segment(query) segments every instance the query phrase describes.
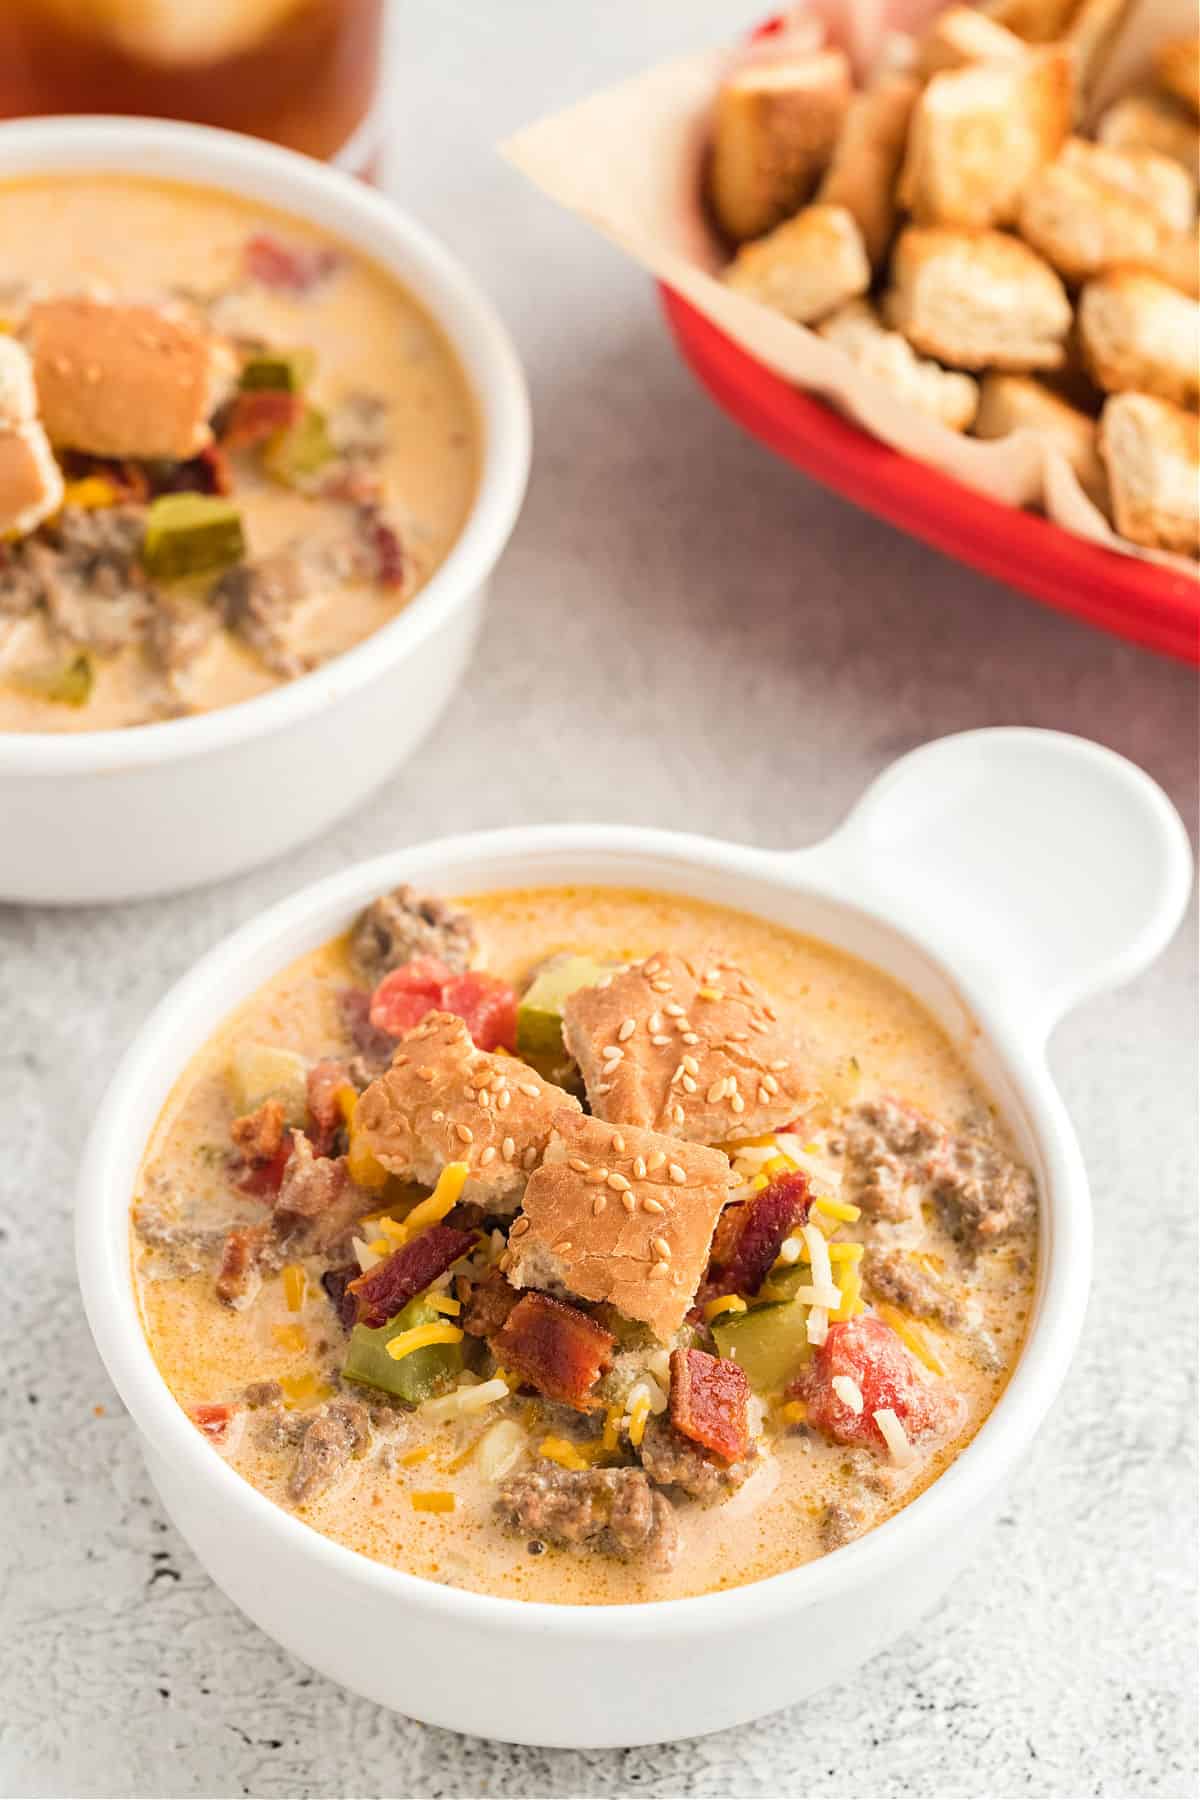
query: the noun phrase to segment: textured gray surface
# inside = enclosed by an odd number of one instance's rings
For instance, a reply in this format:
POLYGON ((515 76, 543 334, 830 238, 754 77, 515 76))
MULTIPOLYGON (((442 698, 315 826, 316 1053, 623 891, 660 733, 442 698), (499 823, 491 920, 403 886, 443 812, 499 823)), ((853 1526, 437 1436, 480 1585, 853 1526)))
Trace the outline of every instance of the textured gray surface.
POLYGON ((82 1320, 73 1279, 68 1221, 73 1165, 111 1062, 166 987, 215 939, 277 897, 366 853, 440 832, 519 821, 616 817, 788 846, 816 839, 888 760, 926 737, 985 723, 1038 723, 1092 735, 1143 763, 1195 817, 1195 680, 1184 670, 1090 632, 952 566, 808 485, 739 435, 693 387, 668 348, 647 284, 608 248, 524 188, 485 148, 502 131, 637 64, 735 28, 747 9, 705 1, 576 0, 572 7, 405 0, 395 191, 449 240, 496 294, 528 361, 536 411, 536 469, 527 509, 499 577, 483 650, 454 715, 372 805, 301 856, 215 891, 104 912, 0 911, 0 1224, 2 1231, 0 1790, 9 1795, 1028 1795, 1186 1796, 1195 1792, 1194 1459, 1195 972, 1190 928, 1137 988, 1092 1004, 1059 1032, 1052 1057, 1092 1171, 1098 1223, 1096 1284, 1084 1343, 1067 1386, 981 1557, 929 1626, 814 1703, 717 1739, 622 1753, 540 1753, 456 1738, 358 1702, 291 1660, 232 1609, 164 1521, 82 1320))

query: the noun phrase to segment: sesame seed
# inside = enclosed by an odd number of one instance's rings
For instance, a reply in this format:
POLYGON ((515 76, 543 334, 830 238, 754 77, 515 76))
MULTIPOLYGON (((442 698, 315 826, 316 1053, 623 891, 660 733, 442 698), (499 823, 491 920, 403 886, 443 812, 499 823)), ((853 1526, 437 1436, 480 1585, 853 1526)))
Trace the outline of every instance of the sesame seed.
POLYGON ((771 1099, 771 1095, 765 1087, 760 1085, 757 1092, 757 1098, 759 1103, 763 1105, 769 1104, 771 1099))
POLYGON ((505 1273, 511 1268, 513 1259, 510 1253, 506 1251, 501 1256, 497 1265, 501 1273, 505 1273))
POLYGON ((590 1166, 586 1160, 578 1157, 573 1157, 569 1159, 568 1166, 574 1171, 581 1174, 586 1172, 590 1166))
POLYGON ((597 1096, 603 1096, 612 1092, 612 1083, 602 1083, 596 1085, 595 1092, 597 1096))
POLYGON ((637 1204, 636 1198, 631 1190, 622 1193, 621 1198, 622 1204, 627 1213, 631 1214, 635 1212, 637 1204))
POLYGON ((617 1172, 611 1172, 607 1178, 607 1186, 616 1191, 624 1192, 629 1190, 630 1184, 624 1176, 617 1172))
POLYGON ((618 1154, 623 1154, 626 1148, 625 1141, 622 1135, 618 1132, 613 1134, 611 1141, 611 1149, 618 1154))
POLYGON ((707 1102, 711 1104, 716 1103, 724 1097, 725 1089, 725 1078, 721 1077, 711 1085, 707 1092, 706 1097, 707 1102))
POLYGON ((650 1033, 657 1033, 661 1031, 662 1027, 662 1016, 660 1012, 656 1010, 650 1016, 647 1022, 650 1033))
POLYGON ((474 1140, 474 1134, 471 1128, 460 1122, 455 1125, 455 1132, 459 1140, 465 1144, 471 1144, 474 1140))
POLYGON ((683 1125, 685 1118, 684 1110, 682 1105, 676 1104, 672 1109, 672 1121, 677 1125, 683 1125))
POLYGON ((719 967, 712 967, 705 972, 704 981, 709 984, 714 985, 718 984, 721 978, 721 971, 719 967))
POLYGON ((601 977, 594 985, 597 990, 604 990, 611 986, 613 975, 610 973, 601 977))
POLYGON ((511 1161, 515 1153, 515 1140, 510 1136, 506 1136, 503 1141, 501 1148, 502 1157, 506 1160, 511 1161))
POLYGON ((646 961, 643 965, 643 972, 648 976, 652 976, 656 975, 661 971, 662 963, 660 958, 655 957, 646 961))
MULTIPOLYGON (((741 992, 748 997, 756 997, 756 991, 753 985, 743 976, 740 981, 741 992)), ((736 973, 736 970, 731 971, 736 973)))
POLYGON ((527 1217, 521 1216, 514 1221, 509 1234, 510 1238, 519 1237, 525 1233, 530 1229, 531 1223, 527 1217))
POLYGON ((681 1067, 690 1075, 694 1077, 699 1075, 699 1066, 695 1057, 689 1054, 683 1057, 681 1067))
POLYGON ((416 1070, 417 1078, 427 1083, 432 1083, 434 1079, 434 1072, 432 1068, 428 1067, 421 1067, 416 1070))
POLYGON ((763 1011, 767 1019, 773 1022, 777 1022, 778 1016, 777 1012, 772 1005, 764 1001, 762 1004, 763 1011))
POLYGON ((540 1093, 539 1086, 532 1082, 522 1082, 518 1084, 519 1091, 532 1098, 538 1098, 540 1093))
POLYGON ((697 1044, 701 1042, 699 1035, 689 1030, 681 1033, 681 1041, 686 1044, 691 1045, 697 1044))
POLYGON ((497 1103, 497 1108, 504 1111, 511 1103, 511 1093, 506 1089, 498 1094, 497 1103))
POLYGON ((537 1157, 538 1153, 536 1147, 531 1145, 524 1153, 522 1158, 523 1166, 527 1169, 533 1168, 537 1161, 537 1157))
POLYGON ((681 1084, 686 1092, 693 1093, 697 1091, 698 1084, 690 1074, 684 1074, 682 1080, 681 1084))
POLYGON ((617 1034, 619 1042, 625 1042, 633 1035, 636 1029, 636 1018, 629 1016, 622 1021, 617 1034))
POLYGON ((640 1156, 635 1158, 633 1165, 633 1173, 636 1179, 645 1179, 647 1172, 647 1167, 644 1158, 640 1156))
POLYGON ((650 1040, 651 1044, 656 1047, 664 1047, 669 1045, 671 1039, 666 1035, 658 1034, 652 1036, 650 1040))
POLYGON ((660 1258, 664 1260, 669 1260, 671 1253, 671 1247, 669 1241, 659 1235, 652 1240, 652 1247, 660 1258))
POLYGON ((665 1152, 657 1151, 650 1156, 646 1165, 648 1172, 653 1173, 663 1166, 667 1160, 665 1152))
POLYGON ((607 1196, 602 1192, 596 1195, 592 1204, 592 1212, 593 1216, 598 1217, 603 1213, 607 1204, 607 1196))
POLYGON ((729 1030, 726 1035, 729 1042, 740 1043, 745 1041, 748 1035, 746 1032, 739 1030, 729 1030))
POLYGON ((605 1166, 595 1165, 589 1168, 583 1179, 587 1184, 603 1184, 608 1180, 609 1172, 605 1166))
POLYGON ((764 1074, 761 1079, 762 1086, 770 1096, 777 1093, 779 1084, 775 1077, 769 1074, 764 1074))
POLYGON ((643 1210, 649 1213, 660 1215, 665 1214, 665 1208, 661 1202, 652 1196, 645 1196, 642 1200, 642 1206, 643 1210))
POLYGON ((681 1062, 676 1068, 670 1079, 669 1085, 674 1085, 680 1081, 684 1074, 684 1067, 681 1062))
POLYGON ((751 1028, 760 1034, 765 1034, 770 1030, 765 1020, 761 1019, 756 1016, 752 1016, 749 1021, 751 1028))
POLYGON ((393 1056, 391 1066, 392 1068, 406 1066, 409 1060, 408 1056, 398 1053, 393 1056))
POLYGON ((609 1073, 623 1060, 624 1052, 615 1046, 604 1051, 604 1064, 602 1072, 609 1073))
POLYGON ((664 1010, 668 1016, 676 1018, 685 1016, 685 1008, 678 1003, 672 1002, 665 1005, 664 1010))
POLYGON ((479 1106, 486 1109, 490 1103, 491 1097, 487 1090, 484 1089, 479 1091, 477 1098, 479 1106))
POLYGON ((740 1115, 745 1109, 745 1105, 743 1097, 738 1092, 734 1092, 730 1099, 730 1105, 733 1112, 740 1115))
POLYGON ((652 1276, 657 1277, 661 1277, 666 1276, 669 1272, 669 1263, 665 1261, 659 1261, 653 1268, 651 1272, 652 1276))
POLYGON ((445 1116, 444 1110, 437 1109, 432 1112, 431 1117, 432 1122, 437 1123, 444 1122, 445 1116))
POLYGON ((697 997, 705 1001, 710 1002, 717 1001, 724 997, 721 990, 714 987, 704 986, 697 989, 697 997))
POLYGON ((483 1149, 480 1158, 480 1166, 487 1166, 496 1158, 496 1151, 494 1146, 489 1145, 483 1149))
POLYGON ((668 1165, 668 1173, 671 1181, 677 1184, 685 1184, 687 1179, 684 1169, 678 1164, 673 1162, 668 1165))
POLYGON ((664 994, 671 992, 671 984, 669 980, 657 978, 651 981, 650 985, 653 991, 664 994))
POLYGON ((769 1066, 773 1071, 782 1071, 788 1068, 788 1060, 784 1057, 771 1062, 769 1066))
POLYGON ((571 1240, 565 1238, 554 1245, 554 1251, 559 1254, 564 1254, 572 1249, 572 1245, 571 1240))

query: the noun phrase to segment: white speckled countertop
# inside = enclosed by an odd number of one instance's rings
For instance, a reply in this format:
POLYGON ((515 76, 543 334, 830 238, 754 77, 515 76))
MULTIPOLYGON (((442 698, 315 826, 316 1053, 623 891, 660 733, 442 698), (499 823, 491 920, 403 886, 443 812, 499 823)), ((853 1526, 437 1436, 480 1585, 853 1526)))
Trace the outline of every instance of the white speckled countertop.
POLYGON ((483 650, 455 713, 371 806, 302 854, 239 882, 171 901, 72 914, 0 908, 0 1237, 4 1274, 0 1408, 0 1792, 8 1796, 591 1795, 1188 1796, 1196 1793, 1194 1452, 1196 1007, 1192 925, 1137 987, 1087 1007, 1058 1033, 1052 1056, 1092 1174, 1098 1223, 1096 1293, 1070 1381, 979 1560, 927 1627, 818 1700, 757 1725, 702 1741, 617 1753, 540 1752, 463 1739, 383 1712, 316 1677, 259 1634, 212 1586, 163 1517, 80 1314, 68 1224, 74 1163, 111 1062, 168 984, 223 933, 281 895, 363 854, 437 833, 518 821, 619 817, 786 846, 822 836, 887 761, 927 737, 991 722, 1048 725, 1097 737, 1148 767, 1191 821, 1196 816, 1196 688, 1190 672, 1077 626, 950 564, 811 486, 742 437, 696 390, 670 350, 648 285, 608 247, 526 188, 487 149, 505 130, 638 65, 736 30, 754 9, 713 0, 580 0, 559 8, 527 0, 406 0, 401 10, 398 133, 389 183, 485 280, 511 324, 531 371, 536 467, 524 518, 498 578, 483 650))

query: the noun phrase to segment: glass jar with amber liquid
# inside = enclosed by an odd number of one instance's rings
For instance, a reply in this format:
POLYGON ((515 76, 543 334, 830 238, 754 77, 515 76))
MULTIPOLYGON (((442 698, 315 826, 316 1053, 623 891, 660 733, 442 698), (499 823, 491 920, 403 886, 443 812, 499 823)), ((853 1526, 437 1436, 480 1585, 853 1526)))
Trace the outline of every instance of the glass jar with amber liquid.
POLYGON ((377 147, 377 97, 385 0, 0 0, 0 117, 89 112, 124 113, 189 120, 252 133, 366 174, 377 147))

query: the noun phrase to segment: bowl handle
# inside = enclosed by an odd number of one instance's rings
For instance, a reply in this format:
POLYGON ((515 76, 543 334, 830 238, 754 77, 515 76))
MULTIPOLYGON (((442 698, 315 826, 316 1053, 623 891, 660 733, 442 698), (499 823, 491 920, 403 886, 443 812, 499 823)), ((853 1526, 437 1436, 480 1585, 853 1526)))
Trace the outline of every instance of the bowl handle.
POLYGON ((1044 1038, 1063 1015, 1087 997, 1127 981, 1148 967, 1173 936, 1187 905, 1192 879, 1192 853, 1181 818, 1159 786, 1138 767, 1112 751, 1080 737, 1032 728, 984 729, 935 740, 901 758, 874 783, 834 835, 794 861, 832 883, 843 896, 880 910, 945 957, 952 967, 994 991, 999 987, 1014 1025, 1044 1038))

